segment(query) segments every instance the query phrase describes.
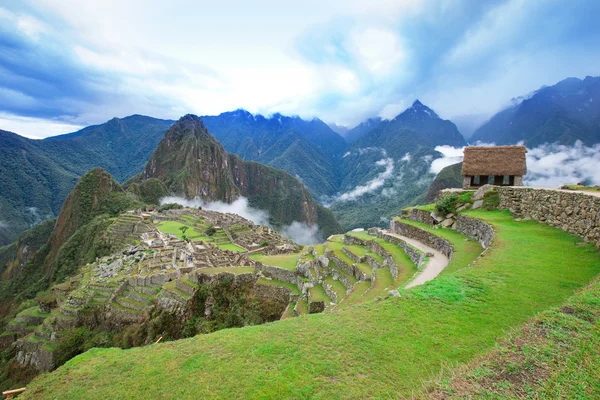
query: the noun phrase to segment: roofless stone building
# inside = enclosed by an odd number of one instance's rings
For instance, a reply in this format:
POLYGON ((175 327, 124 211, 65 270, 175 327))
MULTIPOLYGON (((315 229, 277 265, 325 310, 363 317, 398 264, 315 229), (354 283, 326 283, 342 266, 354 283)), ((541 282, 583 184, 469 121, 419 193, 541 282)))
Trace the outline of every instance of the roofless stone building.
POLYGON ((526 155, 527 149, 523 146, 469 146, 464 149, 464 156, 462 168, 462 174, 464 178, 463 185, 464 189, 476 188, 485 184, 490 184, 502 186, 523 186, 522 176, 526 174, 527 170, 526 165, 526 155))

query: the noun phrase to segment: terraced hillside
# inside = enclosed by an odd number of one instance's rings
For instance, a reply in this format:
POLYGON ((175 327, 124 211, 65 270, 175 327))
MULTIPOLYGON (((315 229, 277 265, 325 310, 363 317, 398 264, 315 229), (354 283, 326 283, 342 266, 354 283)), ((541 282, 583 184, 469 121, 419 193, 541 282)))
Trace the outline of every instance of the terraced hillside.
POLYGON ((273 288, 271 295, 296 290, 297 300, 283 314, 284 320, 265 325, 225 330, 192 338, 127 350, 114 349, 93 349, 71 360, 54 372, 40 376, 30 384, 24 398, 140 398, 149 395, 164 398, 364 398, 428 396, 426 383, 434 378, 455 375, 448 366, 466 364, 487 353, 508 330, 522 325, 547 308, 561 305, 600 273, 600 256, 596 248, 565 232, 531 221, 515 221, 508 212, 467 211, 455 229, 432 227, 420 222, 397 218, 388 231, 353 232, 331 238, 328 242, 278 260, 259 254, 255 256, 255 272, 261 285, 273 288), (397 239, 408 237, 441 252, 450 261, 435 278, 406 290, 407 283, 427 269, 429 256, 397 239), (325 309, 324 313, 296 318, 292 315, 316 312, 325 309), (290 266, 296 256, 298 260, 295 271, 290 266))

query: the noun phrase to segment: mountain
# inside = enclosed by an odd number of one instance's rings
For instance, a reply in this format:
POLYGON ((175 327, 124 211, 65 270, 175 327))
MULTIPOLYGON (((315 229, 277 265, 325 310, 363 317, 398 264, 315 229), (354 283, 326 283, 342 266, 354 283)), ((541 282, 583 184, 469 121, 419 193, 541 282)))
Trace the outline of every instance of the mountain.
POLYGON ((101 125, 91 126, 74 133, 38 140, 27 139, 14 133, 0 130, 0 222, 0 245, 8 244, 14 240, 18 234, 43 220, 57 215, 66 197, 81 175, 97 166, 103 168, 115 176, 117 180, 123 181, 141 171, 146 161, 173 121, 163 120, 137 115, 121 119, 115 118, 101 125))
POLYGON ((299 181, 289 174, 256 162, 242 160, 239 156, 227 153, 219 142, 209 132, 202 119, 193 115, 185 115, 169 129, 150 158, 143 172, 132 180, 131 184, 140 184, 149 179, 158 179, 174 194, 190 198, 199 197, 208 201, 220 201, 230 203, 241 196, 248 198, 249 205, 269 213, 271 224, 275 226, 288 225, 295 221, 319 225, 324 237, 340 232, 340 228, 333 217, 327 219, 328 223, 324 224, 319 217, 320 213, 325 216, 331 212, 327 210, 321 210, 308 191, 299 181))
POLYGON ((411 107, 391 120, 382 121, 367 133, 352 144, 343 160, 341 170, 343 178, 340 187, 340 192, 331 199, 331 209, 344 229, 386 224, 389 217, 398 213, 401 208, 421 201, 434 177, 430 170, 431 161, 442 156, 434 148, 440 145, 448 145, 457 147, 466 146, 466 141, 452 122, 440 118, 433 110, 416 100, 411 107))
POLYGON ((268 118, 261 115, 254 115, 244 110, 223 113, 217 116, 207 116, 201 117, 208 129, 219 141, 228 152, 236 154, 246 160, 255 161, 284 170, 301 180, 315 197, 319 197, 325 194, 332 194, 339 183, 337 164, 346 150, 347 145, 343 138, 322 121, 318 119, 307 121, 297 117, 291 117, 275 114, 268 118))
POLYGON ((341 136, 345 138, 346 133, 350 130, 350 128, 333 123, 328 125, 333 131, 337 133, 341 136))
POLYGON ((463 181, 462 170, 462 162, 443 168, 437 175, 431 184, 423 201, 426 204, 432 203, 436 198, 440 190, 448 188, 462 188, 463 181))
POLYGON ((570 145, 579 140, 588 146, 600 142, 600 77, 588 77, 582 80, 577 78, 567 78, 553 86, 543 87, 493 116, 490 120, 476 131, 469 141, 474 142, 479 141, 501 145, 508 144, 515 144, 522 141, 529 147, 533 147, 546 143, 555 143, 570 145))
POLYGON ((352 143, 359 139, 371 130, 381 122, 381 118, 377 117, 375 118, 371 118, 361 123, 355 127, 349 130, 343 135, 345 139, 348 143, 352 143))

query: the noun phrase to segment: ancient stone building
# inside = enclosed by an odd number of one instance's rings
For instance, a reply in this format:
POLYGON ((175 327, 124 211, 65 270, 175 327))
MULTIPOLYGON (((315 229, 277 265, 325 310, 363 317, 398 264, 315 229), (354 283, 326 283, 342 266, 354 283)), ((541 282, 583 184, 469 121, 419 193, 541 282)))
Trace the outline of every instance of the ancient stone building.
POLYGON ((464 149, 464 158, 462 168, 462 174, 464 178, 463 185, 464 189, 475 188, 487 184, 491 184, 501 186, 522 186, 523 182, 522 177, 527 173, 526 162, 526 148, 523 146, 469 146, 464 149))

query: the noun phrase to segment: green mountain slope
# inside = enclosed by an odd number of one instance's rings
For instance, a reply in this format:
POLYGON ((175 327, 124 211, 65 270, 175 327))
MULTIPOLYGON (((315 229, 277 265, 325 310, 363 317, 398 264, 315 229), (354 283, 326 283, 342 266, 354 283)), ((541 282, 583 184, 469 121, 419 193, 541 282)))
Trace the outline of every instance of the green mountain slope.
POLYGON ((430 171, 430 163, 442 155, 434 150, 437 145, 465 146, 466 142, 454 124, 450 121, 441 119, 435 112, 417 100, 413 105, 391 121, 383 121, 353 144, 349 149, 349 153, 343 159, 341 168, 343 177, 338 195, 333 197, 331 209, 345 231, 358 227, 380 226, 385 225, 390 217, 397 214, 402 207, 421 202, 434 176, 430 171))
POLYGON ((10 132, 0 131, 0 223, 0 245, 12 242, 18 234, 44 219, 53 217, 57 215, 67 195, 81 176, 92 168, 101 167, 113 174, 118 181, 123 181, 141 171, 148 158, 172 122, 138 115, 119 119, 115 118, 104 124, 88 127, 78 132, 40 140, 31 140, 10 132))
POLYGON ((440 190, 448 188, 462 188, 463 183, 462 168, 462 162, 445 167, 441 170, 430 185, 423 201, 426 203, 432 203, 437 196, 440 190))
POLYGON ((261 115, 254 115, 244 110, 223 113, 217 116, 203 116, 202 118, 207 127, 228 152, 236 154, 246 160, 256 161, 285 171, 299 178, 315 197, 332 194, 337 188, 339 178, 337 165, 345 151, 347 145, 343 138, 322 121, 318 119, 307 121, 297 117, 291 117, 275 114, 268 118, 261 115))
POLYGON ((515 144, 523 140, 527 147, 534 147, 546 143, 555 143, 573 145, 578 139, 588 146, 600 142, 600 77, 588 77, 583 80, 575 78, 568 78, 550 87, 544 87, 535 92, 527 98, 504 110, 495 115, 475 132, 471 138, 471 142, 479 141, 501 145, 508 144, 515 144))

